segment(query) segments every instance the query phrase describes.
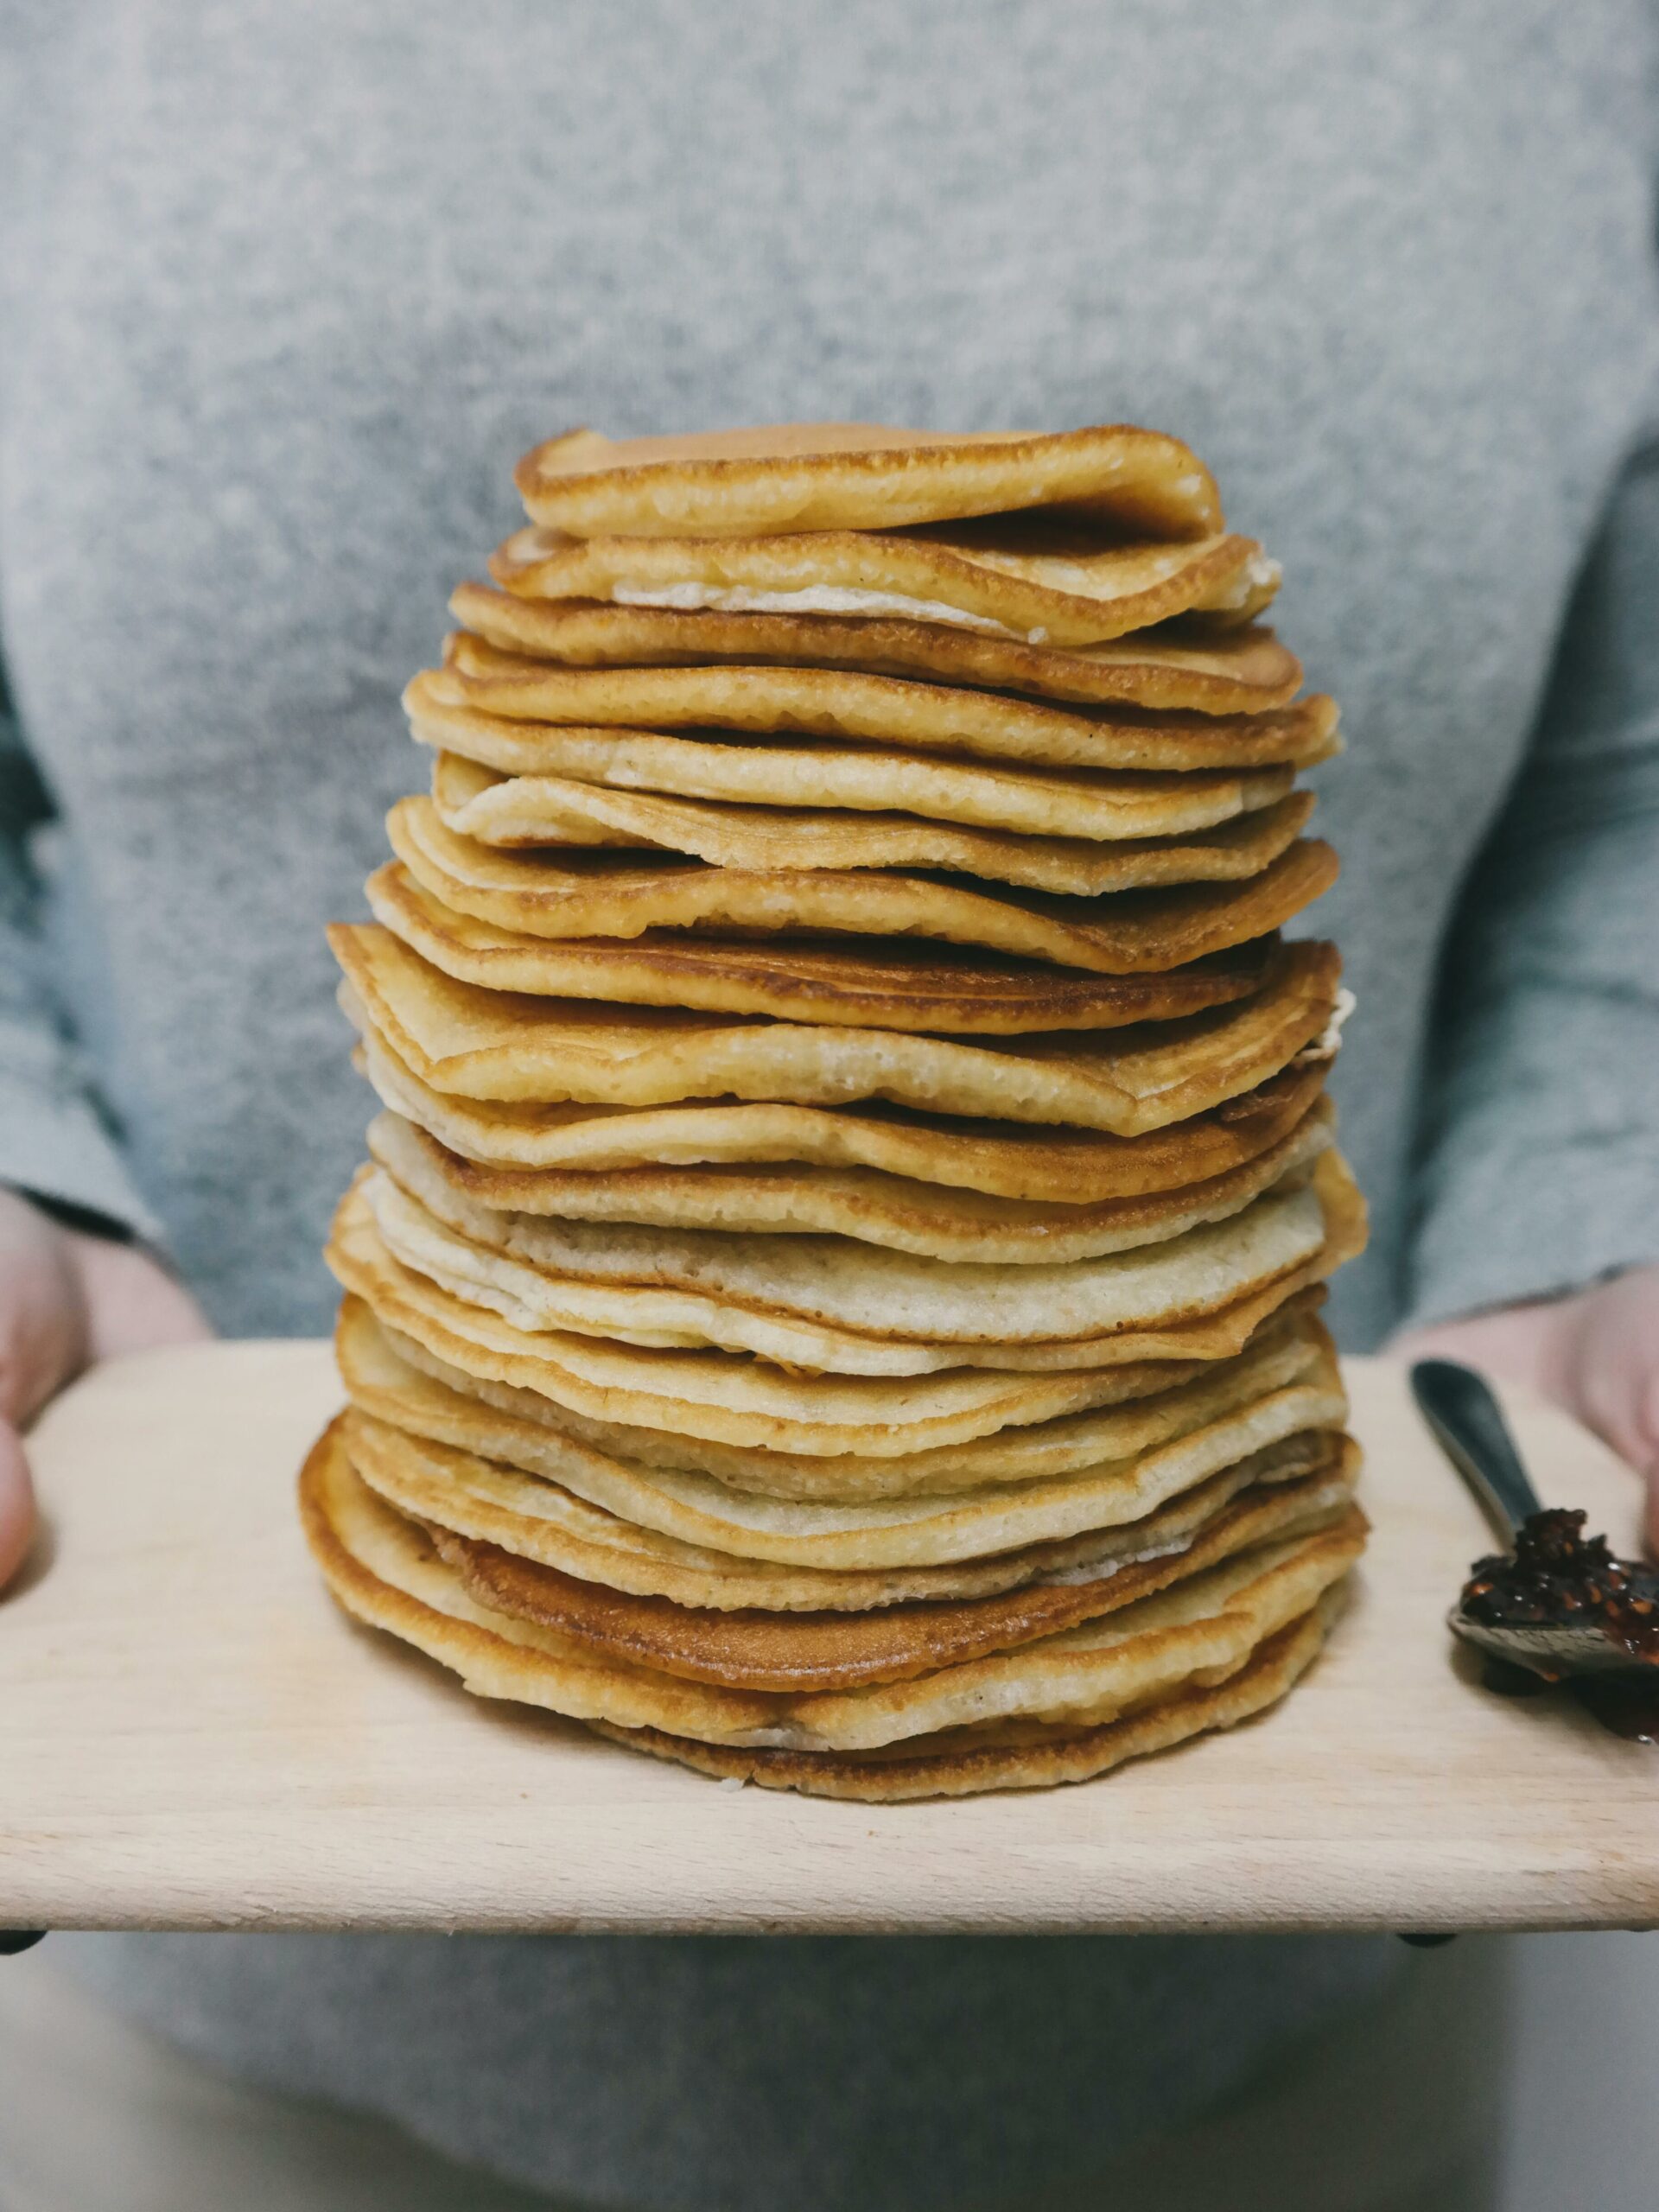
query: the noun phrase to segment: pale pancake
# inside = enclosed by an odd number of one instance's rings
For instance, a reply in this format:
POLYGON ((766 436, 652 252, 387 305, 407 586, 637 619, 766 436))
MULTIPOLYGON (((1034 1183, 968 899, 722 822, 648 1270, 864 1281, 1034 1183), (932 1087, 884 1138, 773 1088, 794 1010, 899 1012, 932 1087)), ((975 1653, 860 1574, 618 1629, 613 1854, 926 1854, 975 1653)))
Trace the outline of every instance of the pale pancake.
POLYGON ((1270 602, 1281 581, 1278 566, 1253 539, 1223 532, 1182 543, 1103 543, 1097 534, 1064 529, 1039 516, 1004 518, 902 532, 842 531, 728 538, 579 538, 534 527, 518 531, 490 559, 495 582, 518 596, 550 601, 576 600, 680 609, 892 617, 961 624, 1036 644, 1085 647, 1182 615, 1227 627, 1250 620, 1270 602))
POLYGON ((671 1565, 701 1605, 816 1609, 883 1605, 921 1595, 997 1591, 1097 1560, 1147 1555, 1161 1547, 1166 1529, 1147 1534, 1162 1509, 1236 1468, 1244 1481, 1282 1481, 1327 1468, 1329 1439, 1345 1417, 1346 1403, 1336 1365, 1327 1352, 1293 1382, 1239 1403, 1174 1392, 1161 1429, 1147 1421, 1150 1444, 1060 1477, 895 1497, 787 1500, 738 1491, 706 1476, 643 1465, 544 1425, 492 1414, 412 1371, 387 1341, 346 1324, 338 1339, 363 1442, 357 1453, 375 1486, 420 1516, 615 1586, 652 1592, 671 1565), (733 1589, 730 1576, 745 1561, 817 1576, 804 1586, 773 1575, 733 1589), (564 1546, 577 1535, 619 1556, 583 1565, 569 1560, 564 1546), (911 1571, 974 1565, 974 1576, 941 1585, 911 1580, 911 1571), (1054 1552, 1106 1529, 1122 1532, 1122 1542, 1054 1552), (839 1580, 848 1573, 907 1578, 853 1588, 839 1580), (615 1527, 594 1523, 594 1510, 611 1516, 615 1527), (642 1554, 633 1532, 650 1538, 642 1554))
POLYGON ((1100 771, 1206 771, 1308 765, 1328 758, 1337 747, 1338 709, 1328 696, 1313 695, 1280 709, 1227 716, 1131 709, 1062 707, 1003 692, 899 678, 840 667, 772 665, 570 667, 503 651, 464 634, 447 641, 444 670, 429 673, 444 697, 470 709, 527 723, 618 726, 651 732, 686 729, 799 734, 912 751, 943 748, 999 762, 1100 771))
MULTIPOLYGON (((476 1405, 426 1376, 405 1357, 359 1300, 345 1300, 335 1344, 353 1407, 353 1459, 364 1478, 403 1513, 610 1588, 714 1610, 861 1611, 912 1602, 976 1598, 1030 1585, 1087 1580, 1133 1561, 1149 1567, 1181 1550, 1240 1494, 1353 1483, 1357 1450, 1327 1430, 1305 1431, 1248 1455, 1129 1519, 1014 1551, 932 1565, 828 1569, 756 1558, 677 1538, 618 1515, 559 1479, 574 1463, 582 1491, 627 1499, 639 1471, 611 1452, 583 1452, 578 1440, 549 1438, 547 1421, 480 1421, 476 1405)), ((1162 1440, 1197 1418, 1172 1410, 1147 1434, 1162 1440)))
POLYGON ((1215 1411, 1200 1395, 1178 1418, 1205 1425, 1155 1446, 1065 1473, 976 1486, 969 1491, 918 1491, 912 1496, 877 1496, 873 1485, 848 1497, 776 1497, 687 1471, 601 1453, 559 1430, 535 1425, 511 1439, 472 1408, 466 1433, 484 1456, 560 1483, 626 1521, 717 1551, 803 1566, 935 1566, 946 1560, 970 1560, 1128 1521, 1249 1454, 1306 1429, 1328 1429, 1342 1421, 1344 1407, 1334 1364, 1322 1356, 1304 1375, 1250 1402, 1215 1411))
POLYGON ((1307 1376, 1334 1352, 1328 1334, 1313 1317, 1311 1290, 1287 1303, 1234 1358, 1111 1370, 1129 1393, 1113 1403, 952 1444, 884 1457, 858 1452, 826 1457, 747 1447, 673 1432, 588 1418, 530 1390, 469 1375, 378 1321, 359 1298, 344 1300, 336 1333, 337 1357, 350 1395, 376 1417, 462 1451, 558 1480, 562 1443, 570 1440, 639 1467, 711 1475, 722 1488, 791 1501, 841 1503, 959 1492, 1079 1473, 1135 1456, 1307 1376))
MULTIPOLYGON (((631 1593, 517 1554, 498 1544, 427 1523, 439 1554, 479 1603, 551 1629, 594 1650, 688 1679, 755 1691, 824 1691, 898 1681, 1008 1649, 1122 1609, 1251 1548, 1335 1527, 1352 1508, 1354 1491, 1349 1480, 1308 1478, 1237 1492, 1185 1538, 1167 1536, 1162 1556, 1101 1564, 1063 1582, 1031 1582, 989 1597, 921 1600, 868 1611, 791 1611, 693 1605, 662 1596, 631 1593)), ((353 1442, 350 1454, 359 1474, 377 1490, 353 1442)))
MULTIPOLYGON (((1285 1697, 1314 1662, 1342 1608, 1344 1584, 1338 1583, 1306 1614, 1259 1645, 1244 1666, 1214 1686, 1190 1686, 1116 1722, 1082 1729, 1020 1723, 959 1731, 890 1752, 855 1757, 743 1748, 704 1743, 654 1728, 630 1728, 598 1718, 585 1724, 594 1732, 628 1749, 689 1767, 714 1778, 850 1802, 899 1802, 1016 1789, 1048 1788, 1095 1779, 1136 1758, 1164 1752, 1202 1734, 1225 1731, 1261 1715, 1285 1697)), ((383 1593, 383 1605, 397 1602, 383 1593)))
POLYGON ((1024 835, 1097 842, 1182 835, 1208 830, 1285 798, 1294 772, 1291 766, 1164 772, 1011 766, 983 760, 731 731, 684 734, 512 720, 458 703, 461 686, 449 671, 417 675, 404 694, 413 735, 436 751, 466 758, 513 779, 545 777, 612 789, 745 804, 887 812, 1024 835))
MULTIPOLYGON (((729 931, 739 939, 783 936, 926 938, 1096 975, 1162 975, 1277 931, 1336 880, 1335 855, 1323 841, 1300 840, 1242 884, 1191 884, 1086 900, 977 887, 972 880, 878 870, 714 867, 671 853, 620 855, 578 849, 506 852, 457 835, 444 824, 429 798, 401 799, 386 817, 391 847, 416 884, 445 908, 506 934, 551 940, 656 941, 656 932, 729 931)), ((734 963, 753 960, 753 946, 740 941, 732 950, 734 963)), ((807 949, 832 957, 834 948, 807 949)))
POLYGON ((468 1160, 423 1128, 416 1116, 385 1113, 370 1128, 370 1151, 417 1190, 423 1166, 462 1199, 502 1211, 676 1230, 712 1230, 747 1234, 836 1235, 939 1261, 1027 1264, 1089 1259, 1156 1242, 1237 1212, 1283 1177, 1306 1166, 1332 1141, 1334 1116, 1323 1101, 1275 1144, 1221 1176, 1167 1192, 1075 1206, 1011 1201, 866 1171, 816 1167, 710 1166, 578 1173, 507 1169, 468 1160))
POLYGON ((556 1178, 574 1195, 608 1175, 647 1204, 665 1205, 691 1182, 719 1209, 793 1176, 766 1163, 795 1162, 836 1178, 855 1204, 874 1176, 894 1204, 925 1192, 945 1237, 961 1215, 942 1192, 985 1192, 995 1203, 977 1218, 1011 1228, 1010 1205, 1057 1236, 1067 1226, 1084 1230, 1090 1210, 1205 1182, 1247 1166, 1313 1111, 1325 1078, 1325 1064, 1294 1065, 1243 1097, 1166 1132, 1121 1140, 1102 1133, 1055 1129, 1046 1137, 1013 1124, 954 1123, 880 1108, 864 1114, 786 1107, 696 1107, 652 1113, 586 1112, 454 1098, 417 1078, 373 1027, 351 985, 341 983, 340 1001, 361 1033, 354 1060, 385 1104, 427 1130, 448 1149, 482 1166, 556 1178))
POLYGON ((708 667, 723 664, 858 670, 880 675, 998 690, 1078 703, 1223 715, 1249 715, 1289 705, 1302 684, 1302 665, 1269 629, 1251 626, 1217 636, 1178 637, 1160 630, 1081 649, 1060 649, 935 622, 796 613, 700 612, 530 600, 470 582, 451 594, 450 611, 465 629, 499 650, 581 668, 708 667))
POLYGON ((1257 1646, 1303 1612, 1350 1567, 1363 1548, 1365 1522, 1356 1509, 1338 1528, 1269 1544, 1226 1560, 1116 1612, 1018 1648, 901 1681, 849 1690, 779 1694, 700 1683, 587 1649, 570 1637, 477 1603, 418 1527, 392 1511, 355 1474, 334 1429, 315 1449, 300 1478, 306 1535, 331 1589, 348 1610, 459 1667, 474 1693, 516 1697, 575 1717, 661 1728, 710 1740, 796 1749, 866 1750, 950 1728, 1015 1718, 1094 1726, 1148 1704, 1197 1679, 1220 1679, 1241 1668, 1257 1646), (376 1586, 388 1586, 414 1605, 381 1605, 376 1586), (488 1630, 488 1645, 466 1631, 488 1630))
POLYGON ((779 425, 618 441, 582 428, 539 444, 519 462, 514 480, 532 521, 582 537, 733 536, 838 529, 880 530, 1018 511, 1050 508, 1095 528, 1176 540, 1200 537, 1223 525, 1214 480, 1190 448, 1167 435, 1122 424, 1057 433, 930 433, 857 423, 779 425))
POLYGON ((1183 1541, 1217 1503, 1210 1482, 1240 1469, 1237 1484, 1291 1481, 1329 1466, 1343 1398, 1332 1377, 1322 1389, 1312 1384, 1283 1393, 1149 1454, 1146 1465, 1116 1462, 1066 1481, 909 1501, 813 1508, 721 1495, 716 1484, 682 1489, 622 1463, 559 1484, 360 1416, 353 1453, 374 1486, 423 1517, 535 1560, 559 1553, 569 1517, 562 1491, 579 1500, 635 1496, 649 1520, 604 1507, 619 1526, 606 1535, 610 1555, 592 1560, 590 1580, 621 1579, 630 1527, 667 1539, 664 1522, 705 1530, 677 1540, 712 1560, 698 1579, 687 1560, 683 1579, 707 1607, 742 1606, 731 1576, 768 1560, 779 1569, 762 1598, 751 1573, 748 1602, 768 1611, 852 1609, 935 1594, 968 1595, 1021 1586, 1046 1575, 1092 1573, 1101 1562, 1141 1558, 1183 1541), (847 1574, 900 1577, 875 1598, 840 1581, 847 1574), (1166 1503, 1206 1491, 1189 1521, 1159 1519, 1166 1503), (1300 1425, 1300 1414, 1318 1405, 1332 1414, 1323 1428, 1300 1425))
MULTIPOLYGON (((1278 948, 1275 938, 1261 937, 1168 972, 1124 974, 1060 967, 933 943, 855 939, 719 937, 680 928, 652 930, 633 938, 553 938, 503 927, 446 904, 397 861, 371 875, 365 890, 373 916, 425 959, 456 979, 499 992, 699 1012, 764 1015, 810 1026, 1007 1037, 1174 1019, 1250 995, 1268 979, 1278 948)), ((1306 904, 1329 875, 1324 847, 1307 840, 1245 891, 1263 911, 1274 901, 1306 904)), ((800 877, 801 899, 817 894, 826 879, 800 877)), ((756 883, 757 912, 770 896, 765 878, 756 883)))
POLYGON ((370 1151, 399 1179, 419 1193, 442 1184, 460 1204, 585 1224, 614 1223, 673 1231, 842 1236, 934 1261, 1023 1265, 1091 1259, 1158 1243, 1236 1214, 1270 1188, 1312 1163, 1334 1140, 1334 1111, 1323 1100, 1281 1139, 1240 1166, 1198 1185, 1087 1206, 1032 1205, 862 1171, 765 1167, 660 1169, 581 1173, 505 1169, 454 1153, 410 1117, 388 1110, 369 1129, 370 1151))
POLYGON ((382 1421, 367 1407, 354 1403, 346 1423, 353 1463, 364 1481, 397 1510, 423 1524, 457 1567, 462 1544, 483 1543, 585 1584, 598 1601, 617 1592, 714 1614, 873 1614, 896 1605, 976 1605, 1011 1591, 1027 1591, 1033 1616, 1046 1618, 1066 1605, 1048 1593, 1124 1576, 1123 1592, 1140 1596, 1193 1568, 1192 1548, 1219 1526, 1225 1540, 1244 1529, 1246 1542, 1281 1532, 1313 1511, 1337 1517, 1354 1494, 1358 1449, 1335 1431, 1307 1431, 1245 1457, 1134 1522, 997 1554, 934 1565, 835 1570, 767 1562, 683 1541, 624 1520, 565 1487, 382 1421), (1248 1522, 1233 1515, 1235 1499, 1250 1507, 1248 1522))
POLYGON ((385 1325, 480 1382, 517 1385, 587 1418, 803 1457, 894 1457, 949 1446, 1139 1396, 1191 1376, 1192 1363, 1225 1360, 1242 1351, 1291 1300, 1363 1249, 1365 1217, 1357 1193, 1338 1193, 1325 1244, 1306 1266, 1218 1313, 1181 1325, 1126 1334, 1114 1343, 1118 1363, 1048 1373, 963 1368, 921 1377, 792 1373, 766 1362, 715 1351, 645 1349, 571 1332, 527 1333, 488 1308, 453 1295, 429 1277, 403 1266, 388 1250, 359 1191, 352 1191, 338 1210, 325 1258, 344 1288, 364 1300, 385 1325))
POLYGON ((941 871, 1056 894, 1084 898, 1196 882, 1238 882, 1258 874, 1280 857, 1304 829, 1313 810, 1313 794, 1300 791, 1213 830, 1177 836, 1103 842, 957 826, 905 815, 765 808, 612 791, 598 785, 546 777, 508 779, 454 754, 442 754, 434 765, 431 802, 442 827, 459 837, 504 850, 586 847, 658 849, 689 855, 729 871, 801 871, 906 868, 941 871))
POLYGON ((1160 1333, 1226 1311, 1306 1268, 1323 1248, 1327 1227, 1316 1179, 1327 1169, 1334 1189, 1348 1177, 1338 1154, 1327 1152, 1308 1180, 1293 1177, 1229 1219, 1153 1245, 1065 1266, 986 1267, 927 1260, 842 1238, 753 1237, 558 1223, 473 1206, 433 1179, 423 1203, 378 1168, 364 1174, 359 1192, 392 1255, 461 1299, 489 1308, 529 1335, 568 1332, 648 1348, 713 1347, 823 1373, 922 1376, 954 1366, 1048 1371, 1161 1354, 1160 1333))

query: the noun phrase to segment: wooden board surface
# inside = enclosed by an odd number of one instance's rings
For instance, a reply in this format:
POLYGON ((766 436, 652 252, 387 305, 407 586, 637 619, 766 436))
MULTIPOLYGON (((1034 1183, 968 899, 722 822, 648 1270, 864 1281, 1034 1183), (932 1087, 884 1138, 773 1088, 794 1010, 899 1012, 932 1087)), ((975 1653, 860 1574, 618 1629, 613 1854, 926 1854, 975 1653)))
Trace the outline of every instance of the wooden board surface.
MULTIPOLYGON (((1453 1653, 1441 1618, 1471 1557, 1489 1546, 1481 1517, 1418 1425, 1398 1370, 1368 1361, 1350 1367, 1376 1534, 1357 1599, 1314 1672, 1282 1709, 1233 1733, 1058 1791, 873 1808, 718 1784, 613 1747, 556 1719, 472 1700, 435 1666, 340 1618, 318 1586, 292 1516, 293 1471, 338 1394, 322 1344, 246 1344, 166 1352, 116 1363, 82 1382, 48 1413, 30 1445, 51 1530, 35 1567, 0 1607, 0 1925, 786 1929, 1383 1927, 1412 1929, 1659 1923, 1659 1752, 1603 1733, 1557 1694, 1514 1704, 1479 1691, 1453 1653)), ((1532 1408, 1516 1423, 1547 1501, 1583 1503, 1621 1546, 1635 1545, 1638 1486, 1604 1448, 1559 1414, 1532 1408)))

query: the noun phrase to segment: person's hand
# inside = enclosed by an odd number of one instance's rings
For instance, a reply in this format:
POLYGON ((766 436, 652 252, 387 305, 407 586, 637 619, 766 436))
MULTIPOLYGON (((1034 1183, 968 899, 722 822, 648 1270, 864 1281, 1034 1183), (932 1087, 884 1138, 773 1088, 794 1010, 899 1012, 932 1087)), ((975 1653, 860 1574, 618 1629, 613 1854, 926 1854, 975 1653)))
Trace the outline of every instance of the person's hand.
POLYGON ((10 1578, 28 1549, 34 1522, 33 1497, 19 1430, 48 1398, 95 1361, 120 1353, 205 1338, 212 1332, 193 1299, 155 1260, 134 1247, 65 1230, 27 1201, 0 1189, 0 1586, 10 1578))
POLYGON ((1649 1545, 1659 1551, 1659 1267, 1643 1267, 1560 1300, 1503 1309, 1446 1323, 1397 1338, 1389 1350, 1405 1358, 1446 1356, 1521 1383, 1559 1404, 1601 1436, 1647 1479, 1649 1545))

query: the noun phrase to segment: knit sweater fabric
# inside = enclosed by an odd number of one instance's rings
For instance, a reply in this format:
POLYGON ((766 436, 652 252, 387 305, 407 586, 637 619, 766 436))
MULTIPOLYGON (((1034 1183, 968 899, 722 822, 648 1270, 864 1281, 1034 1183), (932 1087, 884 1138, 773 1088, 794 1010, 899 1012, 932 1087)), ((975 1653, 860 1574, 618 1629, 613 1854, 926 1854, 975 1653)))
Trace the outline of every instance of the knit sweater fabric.
MULTIPOLYGON (((0 0, 0 631, 12 712, 0 742, 0 1181, 120 1220, 166 1248, 226 1332, 321 1332, 334 1297, 317 1252, 371 1109, 335 1007, 321 925, 359 915, 389 801, 423 779, 397 707, 401 683, 436 655, 447 593, 515 523, 510 464, 534 440, 583 421, 613 434, 836 416, 969 429, 1140 420, 1185 436, 1217 470, 1230 518, 1285 563, 1282 631, 1344 708, 1349 752, 1315 777, 1344 874, 1305 926, 1340 941, 1359 1002, 1334 1085, 1376 1233, 1332 1301, 1346 1343, 1372 1344, 1393 1325, 1567 1287, 1659 1251, 1659 317, 1653 270, 1654 21, 1642 0, 1268 0, 883 5, 883 0, 477 1, 0 0)), ((85 1938, 64 1953, 116 2001, 224 2066, 392 2114, 455 2152, 592 2203, 695 2208, 988 2205, 1077 2177, 1136 2133, 1170 2126, 1385 1972, 1382 1948, 1342 1941, 220 1938, 85 1938)))

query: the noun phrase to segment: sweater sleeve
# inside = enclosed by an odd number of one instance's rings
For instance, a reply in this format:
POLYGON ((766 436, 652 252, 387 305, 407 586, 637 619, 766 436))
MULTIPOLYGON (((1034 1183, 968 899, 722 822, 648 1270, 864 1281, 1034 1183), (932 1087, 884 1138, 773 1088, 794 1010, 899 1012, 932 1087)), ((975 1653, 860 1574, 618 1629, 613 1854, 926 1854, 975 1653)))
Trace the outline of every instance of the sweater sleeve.
POLYGON ((1653 436, 1624 470, 1572 604, 1531 748, 1468 887, 1447 942, 1430 1050, 1416 1167, 1408 1313, 1418 1323, 1574 1288, 1612 1271, 1659 1258, 1659 435, 1653 436))
POLYGON ((31 854, 31 839, 51 819, 51 804, 0 685, 0 1181, 39 1199, 94 1214, 152 1241, 159 1233, 123 1161, 112 1126, 53 986, 52 964, 42 929, 42 886, 31 854))

